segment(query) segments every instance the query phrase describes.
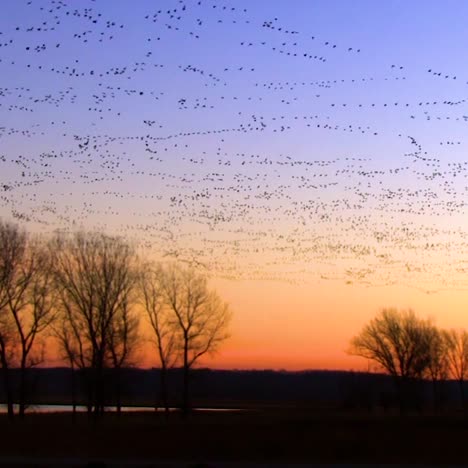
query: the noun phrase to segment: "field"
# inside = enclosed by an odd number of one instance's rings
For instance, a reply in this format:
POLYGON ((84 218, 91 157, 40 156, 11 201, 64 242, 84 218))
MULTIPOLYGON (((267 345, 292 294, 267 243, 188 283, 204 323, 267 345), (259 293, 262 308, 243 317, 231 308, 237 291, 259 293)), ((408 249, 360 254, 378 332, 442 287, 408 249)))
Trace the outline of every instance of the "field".
POLYGON ((178 460, 190 462, 217 461, 283 462, 296 463, 393 463, 468 464, 468 420, 461 415, 376 415, 361 413, 348 413, 325 410, 270 409, 261 411, 249 411, 234 413, 193 413, 186 422, 177 414, 173 413, 167 423, 162 413, 109 414, 97 423, 90 423, 82 413, 73 424, 70 414, 31 414, 23 421, 9 423, 3 415, 0 421, 0 446, 3 459, 20 456, 42 459, 119 460, 178 460))

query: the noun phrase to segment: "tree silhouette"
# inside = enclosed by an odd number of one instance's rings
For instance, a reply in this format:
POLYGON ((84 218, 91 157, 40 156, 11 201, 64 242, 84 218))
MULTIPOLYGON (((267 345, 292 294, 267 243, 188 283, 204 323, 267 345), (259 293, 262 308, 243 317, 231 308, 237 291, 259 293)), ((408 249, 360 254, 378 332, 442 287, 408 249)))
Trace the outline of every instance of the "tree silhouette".
POLYGON ((468 331, 461 329, 457 330, 453 329, 445 332, 445 336, 447 344, 447 350, 446 348, 448 362, 453 378, 457 380, 459 384, 461 402, 464 409, 465 407, 465 401, 464 382, 468 373, 468 331))
POLYGON ((11 419, 14 415, 13 400, 13 392, 10 376, 10 367, 19 367, 20 372, 18 404, 20 417, 24 416, 26 407, 27 391, 27 383, 26 372, 28 368, 43 362, 43 347, 38 346, 41 335, 54 319, 54 302, 52 264, 43 244, 38 240, 32 240, 26 231, 20 229, 16 225, 0 221, 0 360, 2 367, 7 400, 8 414, 11 419))
POLYGON ((59 340, 63 354, 86 373, 88 390, 88 410, 98 416, 103 413, 105 400, 104 395, 104 369, 110 365, 122 364, 129 355, 135 329, 130 313, 136 278, 136 255, 131 246, 120 238, 107 236, 103 234, 78 232, 70 236, 57 236, 53 243, 56 284, 60 292, 61 326, 58 330, 59 340))
POLYGON ((428 331, 430 343, 429 354, 429 362, 426 371, 426 375, 432 382, 433 387, 434 409, 439 410, 442 398, 442 386, 448 377, 449 375, 448 342, 445 330, 441 330, 434 326, 433 325, 429 331, 428 331))
POLYGON ((400 405, 405 402, 410 382, 422 377, 429 367, 431 360, 431 337, 434 329, 429 321, 418 318, 412 310, 400 311, 393 309, 384 309, 367 324, 357 336, 352 339, 350 353, 375 361, 395 379, 400 399, 400 405))
POLYGON ((163 271, 159 266, 152 264, 148 264, 143 267, 140 277, 141 301, 153 333, 153 341, 156 347, 160 364, 160 384, 162 400, 165 410, 166 418, 169 414, 168 384, 167 379, 168 369, 174 365, 178 358, 177 337, 177 330, 172 312, 165 301, 165 297, 162 282, 163 271))
POLYGON ((223 302, 216 292, 209 290, 206 277, 198 273, 192 268, 184 268, 173 264, 163 269, 162 276, 162 286, 166 302, 172 314, 171 326, 174 327, 177 346, 181 355, 183 371, 183 399, 182 408, 184 416, 187 416, 190 410, 190 393, 189 389, 190 375, 190 370, 203 355, 215 352, 220 344, 229 337, 227 330, 231 317, 231 313, 227 304, 223 302))
POLYGON ((114 370, 113 374, 114 378, 114 385, 116 397, 116 405, 117 411, 120 415, 122 403, 122 368, 134 365, 134 356, 140 341, 139 327, 140 323, 139 316, 137 315, 133 306, 136 299, 126 297, 122 302, 109 326, 108 341, 108 355, 107 362, 111 365, 114 370))

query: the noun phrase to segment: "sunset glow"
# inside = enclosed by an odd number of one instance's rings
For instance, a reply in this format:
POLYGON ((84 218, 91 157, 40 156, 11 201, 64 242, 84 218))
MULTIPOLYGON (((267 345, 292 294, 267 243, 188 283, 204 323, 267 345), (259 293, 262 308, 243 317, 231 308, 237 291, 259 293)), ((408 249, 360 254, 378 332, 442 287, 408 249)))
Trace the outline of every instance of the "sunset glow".
MULTIPOLYGON (((220 369, 368 369, 370 363, 348 353, 350 340, 382 307, 410 308, 444 328, 468 327, 468 64, 466 58, 468 3, 452 1, 280 1, 107 1, 83 0, 78 2, 6 0, 0 16, 0 217, 47 237, 58 231, 97 230, 123 237, 136 245, 141 258, 190 265, 210 277, 210 285, 234 312, 229 338, 213 356, 205 357, 198 365, 220 369)), ((139 366, 159 366, 153 347, 146 342, 141 346, 139 366)), ((52 342, 49 349, 50 363, 59 364, 52 342)))

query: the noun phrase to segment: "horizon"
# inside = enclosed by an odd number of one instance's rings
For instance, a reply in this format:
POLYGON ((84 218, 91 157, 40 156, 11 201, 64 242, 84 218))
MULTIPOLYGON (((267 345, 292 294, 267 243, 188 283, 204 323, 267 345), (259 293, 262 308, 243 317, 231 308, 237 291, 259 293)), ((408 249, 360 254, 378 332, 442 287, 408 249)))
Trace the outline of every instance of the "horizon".
MULTIPOLYGON (((396 0, 383 4, 365 0, 351 2, 307 1, 235 2, 164 0, 159 3, 85 0, 76 5, 61 1, 13 0, 5 3, 0 23, 0 202, 0 220, 13 221, 33 233, 50 235, 57 231, 98 230, 137 243, 141 257, 192 265, 210 277, 210 285, 234 311, 229 338, 214 356, 204 357, 200 364, 216 370, 363 371, 370 366, 365 359, 348 354, 351 339, 384 307, 409 308, 443 328, 468 328, 468 183, 468 64, 463 60, 468 34, 463 19, 468 13, 468 3, 396 0)), ((157 366, 156 354, 145 345, 139 358, 144 366, 157 366)))

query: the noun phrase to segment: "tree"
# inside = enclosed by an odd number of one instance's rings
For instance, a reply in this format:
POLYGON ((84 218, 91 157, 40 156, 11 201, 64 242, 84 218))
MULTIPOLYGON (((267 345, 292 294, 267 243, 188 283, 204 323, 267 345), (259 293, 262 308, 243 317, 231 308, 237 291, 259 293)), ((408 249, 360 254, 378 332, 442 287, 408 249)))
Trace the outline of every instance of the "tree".
POLYGON ((114 318, 110 323, 108 337, 108 357, 107 361, 114 370, 113 375, 115 379, 116 408, 120 415, 122 403, 122 368, 134 365, 134 355, 140 341, 139 328, 139 316, 135 313, 134 302, 131 297, 127 297, 118 308, 114 318))
POLYGON ((76 421, 77 403, 76 368, 80 369, 84 369, 86 366, 83 355, 78 352, 80 348, 77 344, 77 339, 70 322, 63 320, 63 316, 60 316, 60 320, 55 323, 53 327, 53 333, 59 345, 59 352, 62 359, 69 362, 71 375, 72 411, 73 421, 76 421))
POLYGON ((458 330, 453 329, 445 332, 445 336, 447 344, 447 357, 452 377, 457 380, 459 384, 461 401, 463 408, 465 407, 465 401, 464 382, 468 373, 468 332, 462 329, 458 330))
POLYGON ((69 236, 58 236, 53 240, 52 251, 54 256, 56 285, 60 293, 59 299, 62 326, 58 330, 59 341, 64 355, 87 375, 88 398, 88 410, 98 416, 103 413, 105 401, 104 388, 104 369, 110 365, 122 364, 130 354, 130 348, 134 341, 129 337, 134 335, 135 328, 130 313, 136 278, 136 255, 133 248, 120 238, 107 236, 101 233, 89 233, 79 232, 69 236))
POLYGON ((231 313, 227 304, 223 302, 216 292, 209 290, 206 277, 198 273, 192 268, 185 268, 175 265, 170 265, 163 269, 162 276, 162 285, 165 301, 172 315, 170 323, 175 331, 176 343, 181 356, 183 371, 183 397, 182 408, 184 416, 188 415, 190 409, 189 392, 190 371, 195 364, 204 354, 216 352, 220 344, 229 337, 227 330, 231 317, 231 313))
POLYGON ((14 398, 10 375, 10 369, 14 366, 19 368, 19 413, 22 418, 25 414, 28 386, 26 373, 27 369, 43 361, 43 347, 38 349, 39 340, 42 334, 54 319, 54 297, 52 279, 52 264, 43 244, 38 240, 32 240, 26 231, 19 229, 16 225, 0 221, 0 360, 2 367, 7 400, 8 413, 10 418, 14 417, 13 402, 14 398))
POLYGON ((369 322, 357 336, 352 339, 351 346, 351 354, 357 355, 376 362, 395 379, 400 398, 400 405, 404 402, 404 397, 409 387, 409 382, 422 377, 429 367, 431 360, 431 346, 432 326, 429 321, 418 318, 412 310, 400 311, 393 309, 383 309, 376 317, 369 322))
POLYGON ((169 407, 167 375, 168 371, 175 363, 178 357, 178 350, 176 344, 176 329, 173 315, 170 309, 165 302, 164 290, 162 284, 162 280, 163 270, 158 266, 151 264, 147 264, 142 268, 142 272, 140 276, 140 284, 142 305, 151 328, 153 335, 153 341, 156 347, 160 364, 160 384, 162 400, 165 409, 166 419, 169 414, 169 407))
POLYGON ((449 364, 447 352, 448 350, 448 342, 445 330, 441 330, 434 326, 432 326, 428 331, 429 345, 429 360, 426 372, 428 378, 432 380, 433 387, 434 409, 439 409, 442 399, 442 386, 449 374, 449 364))

